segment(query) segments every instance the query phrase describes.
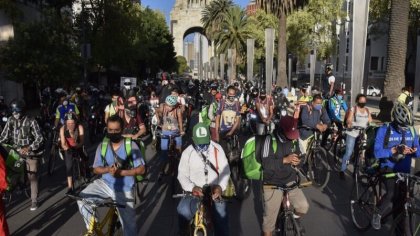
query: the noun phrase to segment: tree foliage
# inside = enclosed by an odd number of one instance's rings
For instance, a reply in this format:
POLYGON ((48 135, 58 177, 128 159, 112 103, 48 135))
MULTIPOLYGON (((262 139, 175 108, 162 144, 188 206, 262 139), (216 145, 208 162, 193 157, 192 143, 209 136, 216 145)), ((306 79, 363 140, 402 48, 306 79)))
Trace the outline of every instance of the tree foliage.
POLYGON ((207 5, 206 6, 202 12, 202 16, 201 21, 203 25, 204 30, 207 36, 210 40, 214 40, 215 35, 221 28, 221 24, 224 20, 224 16, 227 14, 229 9, 234 6, 234 4, 232 0, 216 0, 211 2, 207 5))
POLYGON ((185 72, 189 71, 190 68, 189 68, 186 58, 182 56, 178 56, 176 57, 177 65, 177 74, 180 75, 184 74, 185 72))
POLYGON ((7 44, 1 48, 0 55, 1 69, 5 72, 6 78, 19 82, 29 83, 37 81, 43 84, 61 83, 80 78, 80 63, 79 50, 75 43, 74 33, 69 18, 56 14, 56 10, 44 9, 42 20, 38 21, 15 23, 14 34, 14 38, 9 40, 7 44))

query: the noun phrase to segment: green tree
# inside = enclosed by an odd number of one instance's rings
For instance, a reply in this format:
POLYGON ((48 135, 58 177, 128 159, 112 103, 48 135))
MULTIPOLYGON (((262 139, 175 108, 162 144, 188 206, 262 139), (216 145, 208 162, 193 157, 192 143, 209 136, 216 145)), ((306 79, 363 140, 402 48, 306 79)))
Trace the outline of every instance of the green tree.
POLYGON ((178 75, 182 75, 189 70, 189 68, 186 58, 182 56, 178 56, 176 57, 177 65, 177 73, 178 75))
POLYGON ((231 71, 231 78, 236 78, 236 66, 237 62, 241 63, 246 54, 246 40, 251 37, 252 33, 248 31, 247 24, 248 23, 246 13, 239 6, 235 6, 230 8, 228 12, 224 15, 224 19, 221 23, 221 30, 215 34, 215 41, 218 46, 217 51, 219 53, 223 53, 227 54, 228 49, 234 49, 232 56, 233 63, 233 67, 231 71))
POLYGON ((277 76, 277 85, 282 87, 287 86, 286 63, 287 55, 286 42, 286 38, 287 16, 296 8, 304 6, 307 2, 307 0, 257 0, 257 4, 261 6, 265 11, 275 14, 279 18, 278 33, 278 54, 277 52, 278 59, 278 63, 277 67, 278 71, 277 76))
POLYGON ((233 1, 231 0, 216 0, 211 2, 207 5, 206 6, 202 12, 202 16, 201 21, 203 25, 204 31, 209 39, 209 40, 213 41, 214 40, 214 36, 221 28, 221 24, 224 20, 225 15, 227 14, 230 8, 234 6, 233 1))
POLYGON ((23 83, 32 83, 37 82, 39 86, 69 83, 80 78, 80 64, 79 49, 75 43, 74 34, 71 21, 68 20, 68 16, 64 16, 58 15, 54 9, 44 9, 42 20, 38 21, 14 23, 14 38, 9 40, 0 50, 0 58, 1 70, 5 72, 6 78, 12 80, 23 83))

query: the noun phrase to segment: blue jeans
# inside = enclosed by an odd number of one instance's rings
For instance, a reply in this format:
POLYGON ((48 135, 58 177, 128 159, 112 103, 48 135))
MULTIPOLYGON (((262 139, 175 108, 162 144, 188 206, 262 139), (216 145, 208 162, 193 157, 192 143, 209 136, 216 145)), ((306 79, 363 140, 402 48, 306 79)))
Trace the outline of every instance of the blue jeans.
MULTIPOLYGON (((79 195, 80 197, 90 199, 88 200, 111 198, 117 201, 118 204, 125 205, 125 208, 117 208, 118 212, 119 219, 122 225, 124 236, 130 236, 137 235, 136 213, 134 207, 134 196, 132 191, 126 192, 116 192, 109 187, 102 179, 97 179, 92 183, 87 186, 79 195)), ((79 210, 83 217, 87 229, 89 225, 90 218, 92 215, 92 209, 89 205, 85 204, 81 201, 77 201, 79 208, 79 210)))
MULTIPOLYGON (((229 225, 226 202, 212 202, 212 206, 211 213, 213 225, 214 225, 215 235, 221 236, 225 236, 229 235, 229 229, 228 225, 229 225)), ((197 210, 198 205, 200 200, 190 196, 182 198, 177 208, 177 210, 179 217, 179 224, 180 230, 185 228, 190 222, 193 218, 197 210)))
MULTIPOLYGON (((161 154, 160 159, 166 161, 168 158, 169 140, 170 139, 161 138, 161 154)), ((176 148, 179 149, 183 148, 182 147, 182 137, 180 136, 174 138, 176 148)), ((166 136, 171 135, 179 135, 179 131, 162 131, 162 135, 166 136)))
POLYGON ((346 150, 344 155, 342 159, 342 164, 341 171, 345 171, 347 168, 347 162, 350 158, 353 153, 355 144, 357 138, 355 137, 349 136, 351 135, 346 135, 346 150))

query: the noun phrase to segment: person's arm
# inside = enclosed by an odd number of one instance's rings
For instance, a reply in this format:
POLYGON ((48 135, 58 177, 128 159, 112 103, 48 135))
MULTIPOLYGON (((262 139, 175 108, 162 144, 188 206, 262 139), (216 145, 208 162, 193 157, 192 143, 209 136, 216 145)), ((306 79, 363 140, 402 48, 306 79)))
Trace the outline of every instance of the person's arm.
POLYGON ((353 108, 352 107, 349 111, 348 115, 347 116, 346 125, 347 123, 347 128, 351 128, 352 126, 353 118, 355 110, 354 112, 353 108))
POLYGON ((43 141, 43 138, 41 130, 36 120, 34 119, 33 118, 31 125, 31 132, 34 138, 34 140, 30 146, 29 145, 30 150, 38 150, 40 147, 43 141))
POLYGON ((66 142, 65 136, 64 133, 64 126, 62 126, 59 131, 60 138, 61 148, 65 151, 67 151, 69 148, 66 142))
POLYGON ((79 143, 77 145, 78 148, 81 148, 84 144, 84 129, 82 125, 79 125, 79 143))
POLYGON ((347 112, 348 108, 347 104, 343 99, 341 102, 341 106, 344 111, 347 112))
POLYGON ((263 120, 264 121, 265 120, 263 116, 262 117, 262 113, 260 109, 261 109, 261 104, 258 102, 256 102, 256 109, 258 114, 262 121, 263 120))
POLYGON ((195 185, 190 179, 190 166, 189 159, 190 161, 189 155, 194 155, 192 159, 197 158, 197 159, 200 157, 196 157, 192 152, 191 154, 192 148, 188 148, 182 153, 181 158, 178 167, 178 174, 177 178, 184 191, 186 191, 191 192, 195 186, 195 185))
POLYGON ((220 148, 215 147, 211 145, 210 146, 209 148, 213 148, 213 151, 218 152, 213 155, 217 155, 217 158, 219 170, 219 177, 218 184, 221 188, 223 192, 227 187, 231 172, 230 171, 229 163, 228 162, 227 158, 223 149, 219 146, 220 148))
POLYGON ((54 125, 55 128, 57 128, 60 121, 60 112, 58 106, 56 110, 56 115, 54 125))
POLYGON ((368 112, 368 122, 371 123, 372 121, 373 120, 370 112, 368 112))
POLYGON ((104 119, 105 123, 106 124, 110 114, 109 109, 110 111, 110 105, 108 105, 107 107, 106 105, 105 112, 104 110, 105 115, 104 119))
POLYGON ((104 164, 101 155, 101 145, 103 144, 99 144, 95 154, 95 159, 93 165, 93 173, 98 175, 102 175, 110 172, 111 171, 111 167, 109 166, 104 166, 104 164))
POLYGON ((213 113, 215 103, 211 103, 208 110, 208 118, 212 121, 216 120, 215 119, 215 116, 214 111, 213 113))
POLYGON ((331 121, 328 115, 326 110, 323 108, 322 107, 321 113, 321 117, 320 117, 323 124, 327 126, 329 126, 331 123, 331 121))
POLYGON ((330 87, 329 91, 329 95, 332 96, 333 94, 335 81, 335 77, 334 76, 330 76, 329 81, 330 79, 329 83, 330 87))
POLYGON ((79 118, 80 112, 76 104, 74 104, 75 112, 78 118, 79 118))
POLYGON ((180 134, 182 135, 184 134, 184 130, 183 123, 182 113, 181 109, 177 108, 179 109, 176 109, 177 116, 179 128, 180 134))
POLYGON ((388 158, 392 156, 392 148, 389 148, 385 149, 383 143, 384 145, 384 141, 386 134, 387 127, 388 126, 384 125, 378 129, 375 139, 374 150, 374 154, 377 159, 386 158, 388 158))
POLYGON ((271 121, 274 113, 274 104, 272 99, 270 97, 270 101, 271 100, 269 104, 269 108, 268 113, 269 111, 268 119, 266 120, 271 121))
POLYGON ((13 133, 12 135, 11 123, 11 119, 9 117, 8 121, 7 121, 5 126, 1 133, 0 138, 0 143, 6 143, 10 137, 12 137, 13 133))

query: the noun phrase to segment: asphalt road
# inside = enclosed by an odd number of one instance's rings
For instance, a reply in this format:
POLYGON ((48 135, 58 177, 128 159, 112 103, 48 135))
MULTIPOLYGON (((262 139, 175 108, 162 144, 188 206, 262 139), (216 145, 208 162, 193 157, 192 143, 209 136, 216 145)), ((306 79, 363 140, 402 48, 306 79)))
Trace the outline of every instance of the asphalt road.
MULTIPOLYGON (((84 224, 75 202, 65 196, 66 186, 64 164, 61 159, 53 176, 43 175, 41 181, 40 200, 41 206, 34 212, 29 211, 30 200, 22 196, 15 197, 14 202, 7 209, 7 219, 12 235, 22 236, 31 235, 81 235, 84 229, 84 224)), ((364 233, 356 231, 351 222, 349 206, 349 197, 352 186, 352 181, 349 175, 345 181, 338 179, 337 173, 332 173, 329 185, 322 191, 313 187, 303 189, 310 205, 309 213, 302 219, 307 235, 321 236, 328 235, 384 235, 388 227, 384 226, 381 231, 370 230, 364 233)), ((157 183, 157 177, 159 161, 155 152, 148 145, 147 152, 147 162, 151 168, 149 172, 149 183, 141 185, 141 201, 136 203, 137 219, 132 221, 138 225, 139 235, 153 236, 158 235, 174 235, 177 231, 177 219, 176 208, 178 200, 172 199, 168 190, 168 178, 161 183, 157 183)), ((259 197, 258 183, 254 182, 252 194, 242 202, 234 200, 228 204, 229 212, 229 224, 231 235, 240 235, 249 236, 260 235, 262 216, 261 201, 259 197)), ((88 149, 92 160, 96 145, 88 149)))

